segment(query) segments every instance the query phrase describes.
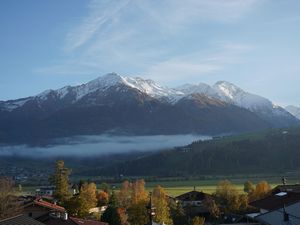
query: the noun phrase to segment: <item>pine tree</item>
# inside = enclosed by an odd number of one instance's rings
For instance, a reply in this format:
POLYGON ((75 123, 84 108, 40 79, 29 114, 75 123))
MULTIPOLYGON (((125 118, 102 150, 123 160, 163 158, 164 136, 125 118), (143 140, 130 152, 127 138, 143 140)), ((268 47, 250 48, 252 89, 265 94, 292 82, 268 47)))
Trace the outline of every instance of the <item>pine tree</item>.
POLYGON ((101 218, 101 221, 106 222, 111 225, 121 225, 121 219, 120 215, 118 211, 117 202, 116 196, 115 196, 114 192, 113 192, 107 209, 106 209, 101 218))

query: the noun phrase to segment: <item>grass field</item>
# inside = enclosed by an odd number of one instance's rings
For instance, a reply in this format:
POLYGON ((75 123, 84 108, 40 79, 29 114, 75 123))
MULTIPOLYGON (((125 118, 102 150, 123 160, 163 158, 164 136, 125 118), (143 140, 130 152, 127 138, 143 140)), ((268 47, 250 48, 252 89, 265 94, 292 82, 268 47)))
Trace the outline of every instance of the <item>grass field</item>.
MULTIPOLYGON (((175 180, 167 179, 159 181, 146 181, 146 187, 147 191, 151 191, 155 187, 158 185, 162 186, 166 190, 169 195, 174 197, 187 192, 192 191, 195 187, 197 191, 202 191, 206 193, 211 193, 215 192, 217 184, 221 181, 227 179, 232 182, 240 193, 243 193, 244 184, 248 179, 255 184, 263 180, 267 181, 272 187, 281 184, 281 176, 271 175, 273 176, 264 176, 240 178, 224 177, 209 179, 202 179, 180 180, 175 180)), ((33 194, 37 187, 31 186, 26 186, 22 188, 22 194, 33 194)), ((300 177, 295 176, 291 177, 287 177, 288 184, 295 184, 300 182, 300 177)), ((111 186, 115 186, 115 190, 118 191, 122 183, 110 183, 111 186)), ((101 184, 98 184, 98 188, 100 188, 101 184)))
MULTIPOLYGON (((195 187, 197 191, 202 191, 206 193, 214 193, 219 182, 227 178, 223 177, 219 179, 197 180, 199 179, 192 180, 160 181, 150 182, 146 182, 146 190, 151 191, 155 186, 160 185, 165 189, 169 195, 174 197, 187 192, 192 191, 195 187)), ((281 184, 281 176, 272 176, 270 177, 264 177, 242 178, 228 178, 232 182, 235 186, 239 192, 243 193, 244 184, 248 179, 255 184, 263 180, 267 181, 271 186, 272 188, 276 186, 281 184)), ((294 184, 299 183, 300 178, 292 177, 294 178, 288 178, 288 184, 294 184)), ((120 184, 115 184, 118 191, 120 184)))

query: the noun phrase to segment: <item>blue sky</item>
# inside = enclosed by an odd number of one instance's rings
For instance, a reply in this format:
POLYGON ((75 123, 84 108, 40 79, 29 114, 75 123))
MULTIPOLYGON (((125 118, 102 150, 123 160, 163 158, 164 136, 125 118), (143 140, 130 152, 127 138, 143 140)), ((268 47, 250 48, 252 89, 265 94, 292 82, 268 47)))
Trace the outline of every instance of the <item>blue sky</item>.
POLYGON ((149 78, 171 87, 186 83, 196 83, 203 82, 212 84, 219 80, 226 80, 232 82, 246 90, 269 98, 278 104, 285 105, 291 104, 300 106, 300 62, 300 1, 296 0, 134 0, 51 0, 46 1, 32 0, 21 1, 17 0, 2 0, 0 4, 0 100, 5 100, 34 95, 46 89, 55 89, 63 86, 80 84, 110 72, 116 72, 122 75, 149 78))

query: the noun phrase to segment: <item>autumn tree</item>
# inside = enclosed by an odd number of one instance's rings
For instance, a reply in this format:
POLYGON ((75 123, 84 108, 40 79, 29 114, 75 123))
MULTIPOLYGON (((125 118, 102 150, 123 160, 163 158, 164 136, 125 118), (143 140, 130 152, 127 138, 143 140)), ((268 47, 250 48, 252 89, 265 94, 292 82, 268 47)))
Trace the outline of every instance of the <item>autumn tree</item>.
POLYGON ((237 212, 238 211, 240 206, 239 201, 239 195, 237 190, 231 182, 227 180, 224 180, 219 183, 216 190, 216 198, 219 204, 220 205, 224 208, 224 212, 227 213, 237 212))
POLYGON ((249 195, 250 200, 252 201, 264 198, 265 197, 269 194, 271 190, 271 186, 269 185, 267 181, 262 181, 260 182, 256 185, 255 190, 251 193, 249 195))
POLYGON ((18 204, 17 200, 13 186, 14 186, 14 183, 10 178, 2 177, 0 179, 0 219, 2 219, 13 216, 19 213, 21 210, 18 204))
POLYGON ((97 205, 101 207, 102 206, 106 206, 109 202, 109 197, 108 193, 107 193, 103 191, 99 191, 98 193, 97 191, 97 197, 96 195, 98 203, 97 205))
POLYGON ((79 195, 74 196, 68 201, 67 202, 66 207, 70 213, 70 214, 75 215, 81 218, 86 218, 89 214, 89 210, 97 206, 96 187, 97 186, 93 183, 84 183, 81 188, 80 191, 79 195))
POLYGON ((54 197, 57 198, 60 203, 64 204, 70 197, 71 196, 69 190, 69 176, 71 172, 71 170, 65 167, 64 162, 63 160, 58 160, 56 163, 55 167, 55 171, 53 175, 50 177, 50 181, 55 185, 55 188, 54 197))
POLYGON ((145 184, 144 180, 137 180, 136 182, 132 184, 131 189, 131 201, 130 206, 128 209, 128 222, 132 225, 136 225, 147 224, 149 221, 147 206, 149 201, 148 198, 148 194, 145 189, 145 184))
POLYGON ((200 217, 196 216, 198 217, 194 217, 192 220, 191 225, 204 225, 205 219, 206 218, 200 217))
POLYGON ((244 192, 248 194, 252 193, 255 189, 255 188, 252 182, 248 180, 248 182, 247 180, 244 184, 244 192))
POLYGON ((121 208, 128 209, 130 205, 131 201, 131 194, 132 184, 128 181, 127 180, 123 182, 117 197, 118 197, 118 201, 121 208))
POLYGON ((215 220, 219 218, 220 214, 220 210, 218 206, 213 198, 207 198, 204 200, 204 204, 207 208, 209 212, 211 219, 215 220))
POLYGON ((166 193, 164 189, 160 186, 156 186, 158 187, 154 188, 152 196, 152 201, 155 208, 155 210, 154 221, 161 224, 166 223, 164 224, 172 225, 173 223, 173 222, 170 215, 170 209, 168 205, 166 193))

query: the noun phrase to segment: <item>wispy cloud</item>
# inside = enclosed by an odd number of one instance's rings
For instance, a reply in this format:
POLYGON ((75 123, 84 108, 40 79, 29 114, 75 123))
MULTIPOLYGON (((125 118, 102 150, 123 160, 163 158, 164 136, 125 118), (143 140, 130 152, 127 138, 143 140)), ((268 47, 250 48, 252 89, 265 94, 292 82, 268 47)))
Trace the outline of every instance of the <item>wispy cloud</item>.
POLYGON ((118 18, 118 14, 122 11, 131 0, 114 1, 110 1, 94 0, 89 3, 89 15, 85 18, 83 20, 79 26, 72 30, 67 34, 66 43, 66 47, 64 48, 68 51, 71 51, 83 45, 91 39, 92 39, 95 34, 104 27, 104 25, 113 23, 118 18))
POLYGON ((237 61, 242 54, 238 53, 244 45, 221 46, 216 42, 211 51, 206 51, 207 45, 211 45, 210 37, 204 38, 201 29, 202 24, 215 24, 234 23, 251 11, 261 0, 188 0, 184 1, 178 0, 153 1, 143 0, 136 1, 130 0, 92 0, 88 6, 88 13, 77 26, 71 27, 66 39, 62 59, 52 65, 35 70, 40 73, 63 74, 105 73, 113 71, 124 73, 147 73, 148 78, 155 78, 164 74, 164 78, 158 79, 170 79, 166 74, 197 74, 210 73, 221 70, 230 61, 237 61), (194 43, 189 40, 197 37, 202 38, 201 42, 194 43))
POLYGON ((209 51, 201 52, 194 52, 190 54, 177 56, 158 63, 150 67, 146 73, 147 74, 151 74, 152 78, 156 80, 161 82, 168 83, 172 82, 174 83, 178 82, 181 83, 187 79, 189 80, 199 78, 199 76, 204 75, 211 74, 219 71, 230 65, 238 64, 243 62, 242 55, 252 50, 254 46, 239 44, 227 43, 223 43, 215 49, 209 51))

